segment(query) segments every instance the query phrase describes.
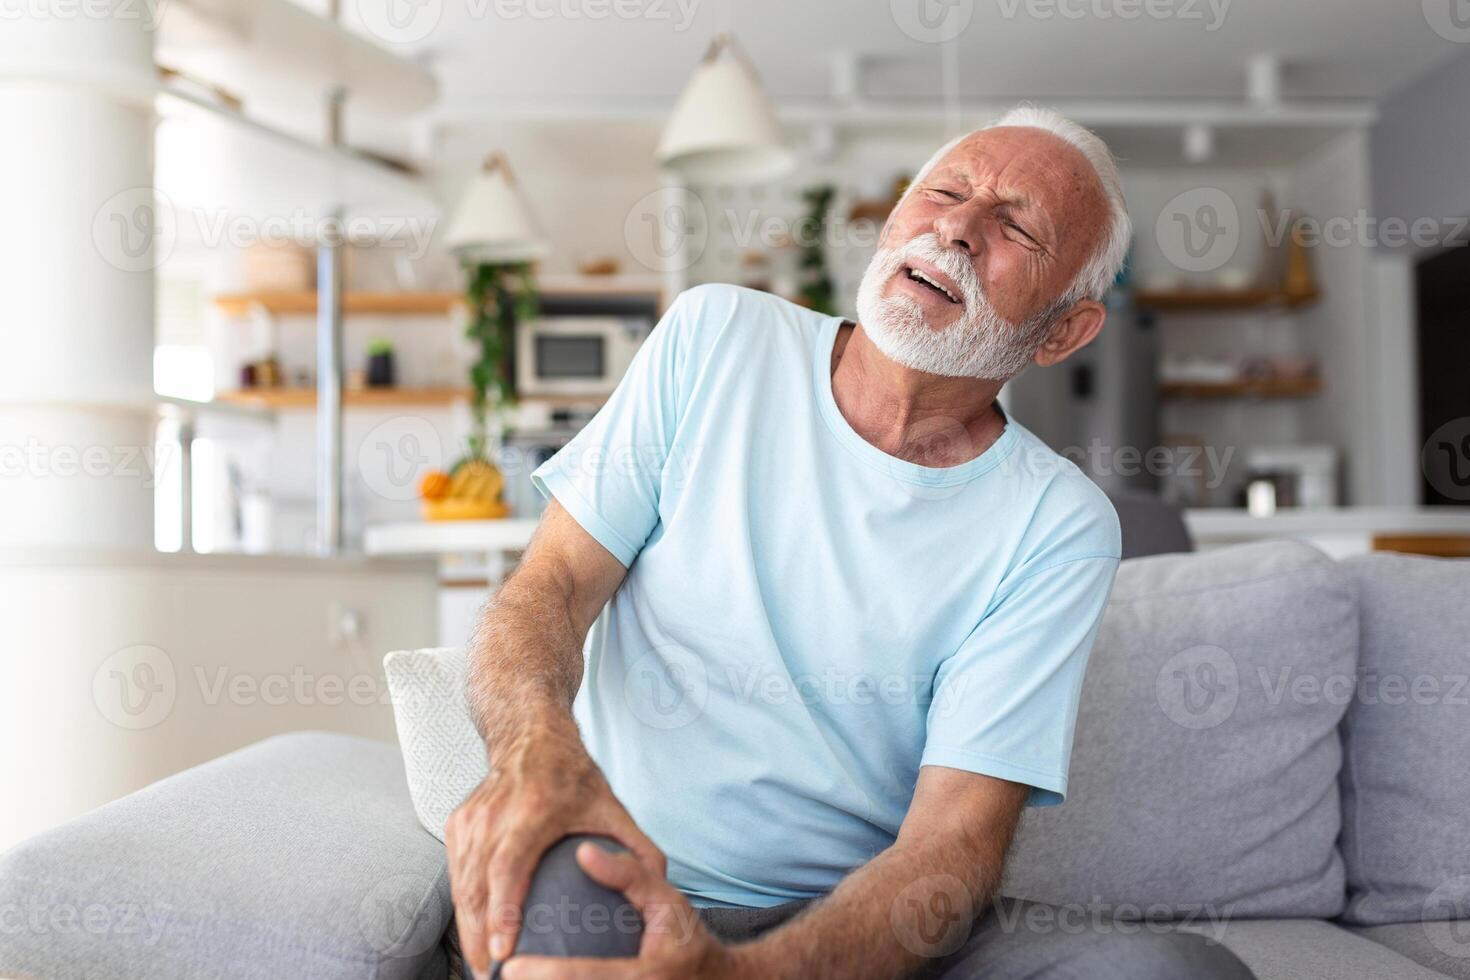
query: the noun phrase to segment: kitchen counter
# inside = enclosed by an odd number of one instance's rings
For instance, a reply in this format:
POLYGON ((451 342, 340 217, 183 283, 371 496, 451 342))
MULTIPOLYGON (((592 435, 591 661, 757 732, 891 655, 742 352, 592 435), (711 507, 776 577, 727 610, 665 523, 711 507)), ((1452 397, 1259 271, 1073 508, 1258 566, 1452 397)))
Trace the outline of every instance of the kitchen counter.
POLYGON ((1192 509, 1185 512, 1185 521, 1200 550, 1248 541, 1283 537, 1304 539, 1337 558, 1372 551, 1374 536, 1470 536, 1470 507, 1423 507, 1401 508, 1377 507, 1344 507, 1313 509, 1287 509, 1270 516, 1254 516, 1241 509, 1192 509))
MULTIPOLYGON (((1370 551, 1375 535, 1470 535, 1470 507, 1418 508, 1348 507, 1315 509, 1288 509, 1266 517, 1253 516, 1241 509, 1190 509, 1183 516, 1192 536, 1201 549, 1270 538, 1304 538, 1336 556, 1370 551)), ((489 557, 526 549, 538 523, 534 518, 476 521, 410 522, 380 525, 366 529, 363 549, 372 556, 448 555, 481 553, 489 557)))
POLYGON ((520 551, 527 547, 540 519, 508 518, 492 520, 438 521, 405 522, 379 525, 366 528, 364 534, 364 551, 370 555, 427 555, 460 553, 520 551))

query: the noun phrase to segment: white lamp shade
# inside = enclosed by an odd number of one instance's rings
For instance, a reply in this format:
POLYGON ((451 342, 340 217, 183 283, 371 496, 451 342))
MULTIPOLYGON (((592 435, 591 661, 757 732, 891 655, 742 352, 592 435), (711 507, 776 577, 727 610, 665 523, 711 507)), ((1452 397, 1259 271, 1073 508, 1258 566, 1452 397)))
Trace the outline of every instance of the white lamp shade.
POLYGON ((681 95, 662 134, 657 154, 660 163, 695 183, 754 182, 778 178, 791 170, 796 159, 785 145, 782 130, 773 107, 750 67, 738 56, 719 57, 724 41, 717 40, 709 55, 698 65, 681 95))
POLYGON ((531 261, 545 255, 546 247, 534 218, 504 160, 496 155, 475 177, 461 199, 446 237, 446 246, 462 257, 484 262, 514 262, 531 261))

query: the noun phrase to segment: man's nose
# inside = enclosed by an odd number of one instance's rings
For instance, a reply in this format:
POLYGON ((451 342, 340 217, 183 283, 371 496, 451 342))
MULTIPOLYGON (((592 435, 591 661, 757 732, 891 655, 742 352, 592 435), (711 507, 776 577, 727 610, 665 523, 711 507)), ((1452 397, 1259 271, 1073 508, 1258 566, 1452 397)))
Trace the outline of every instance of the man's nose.
POLYGON ((984 210, 978 201, 972 200, 953 206, 935 221, 935 230, 940 244, 947 248, 961 249, 972 255, 976 255, 983 241, 981 223, 984 219, 984 210))

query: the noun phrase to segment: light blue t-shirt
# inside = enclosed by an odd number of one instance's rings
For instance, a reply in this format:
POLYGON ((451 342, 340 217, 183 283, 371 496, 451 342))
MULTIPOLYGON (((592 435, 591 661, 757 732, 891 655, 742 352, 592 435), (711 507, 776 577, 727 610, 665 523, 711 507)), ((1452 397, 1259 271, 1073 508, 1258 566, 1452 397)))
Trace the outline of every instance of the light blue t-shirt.
POLYGON ((821 896, 895 840, 923 764, 976 772, 1030 785, 1033 805, 1061 802, 1083 673, 1121 552, 1116 514, 1098 487, 1013 420, 982 455, 958 466, 934 469, 889 456, 857 435, 838 410, 831 390, 831 351, 842 320, 802 309, 770 294, 709 284, 682 293, 650 335, 613 397, 573 441, 534 473, 535 483, 630 570, 587 637, 585 678, 574 708, 584 742, 633 818, 668 857, 670 881, 700 906, 765 906, 821 896))

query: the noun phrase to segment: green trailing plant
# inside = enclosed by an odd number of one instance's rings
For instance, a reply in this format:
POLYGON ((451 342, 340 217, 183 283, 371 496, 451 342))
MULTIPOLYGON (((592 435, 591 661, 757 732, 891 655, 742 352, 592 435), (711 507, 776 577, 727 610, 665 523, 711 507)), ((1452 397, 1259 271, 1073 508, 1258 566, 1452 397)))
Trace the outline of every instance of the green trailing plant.
POLYGON ((800 227, 804 230, 798 241, 800 250, 799 263, 800 277, 799 294, 802 301, 813 311, 835 316, 835 289, 829 270, 825 245, 829 212, 837 189, 830 183, 806 188, 801 194, 809 207, 800 227))
POLYGON ((367 352, 369 356, 378 356, 392 354, 394 350, 392 342, 386 339, 379 338, 370 342, 367 347, 367 352))
POLYGON ((514 404, 513 367, 509 359, 516 324, 535 318, 539 302, 530 263, 466 263, 470 320, 466 328, 466 336, 478 344, 478 357, 470 368, 472 426, 467 441, 467 459, 488 459, 491 442, 490 421, 495 420, 497 438, 503 411, 514 404))

